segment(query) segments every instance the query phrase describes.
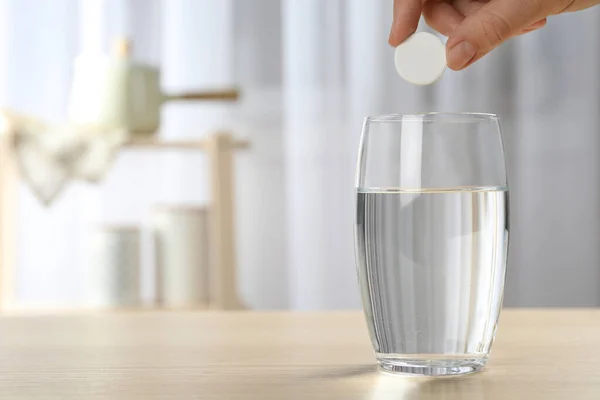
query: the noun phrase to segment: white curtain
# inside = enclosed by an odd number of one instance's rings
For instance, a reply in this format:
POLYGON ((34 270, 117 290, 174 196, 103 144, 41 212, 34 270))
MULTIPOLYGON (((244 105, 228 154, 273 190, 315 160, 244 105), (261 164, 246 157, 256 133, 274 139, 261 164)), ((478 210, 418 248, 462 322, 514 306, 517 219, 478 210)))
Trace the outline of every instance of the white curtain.
MULTIPOLYGON (((56 120, 64 118, 72 57, 88 45, 108 50, 111 38, 122 33, 134 38, 135 57, 162 67, 164 89, 175 90, 240 83, 244 97, 238 106, 173 104, 165 107, 162 134, 165 138, 200 137, 219 127, 251 140, 252 149, 237 155, 237 227, 239 286, 244 301, 254 309, 322 309, 359 307, 352 236, 354 163, 362 117, 374 114, 423 111, 492 111, 501 115, 508 155, 512 205, 511 246, 506 303, 510 305, 600 305, 600 116, 600 9, 552 18, 546 28, 510 42, 465 72, 447 72, 440 82, 422 89, 403 82, 393 70, 392 49, 386 44, 391 18, 391 1, 337 0, 52 0, 0 0, 3 34, 0 38, 0 104, 56 120)), ((89 221, 143 223, 149 207, 156 202, 206 203, 210 197, 204 184, 205 160, 194 155, 123 154, 105 184, 97 189, 75 184, 49 211, 40 207, 25 188, 20 190, 17 275, 19 299, 24 303, 42 304, 74 302, 81 296, 79 251, 75 243, 89 221), (128 189, 133 178, 140 184, 135 192, 128 189)))

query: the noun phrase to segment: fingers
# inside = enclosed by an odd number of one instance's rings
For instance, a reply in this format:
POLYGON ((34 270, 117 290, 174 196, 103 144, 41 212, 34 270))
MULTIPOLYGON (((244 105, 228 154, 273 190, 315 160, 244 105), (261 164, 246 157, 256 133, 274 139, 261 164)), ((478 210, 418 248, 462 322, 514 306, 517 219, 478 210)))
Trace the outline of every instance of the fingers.
POLYGON ((452 2, 456 9, 464 15, 468 16, 478 11, 486 4, 491 0, 453 0, 452 2))
POLYGON ((448 36, 456 29, 465 18, 463 14, 456 9, 453 5, 444 1, 426 1, 423 7, 423 14, 428 25, 443 35, 448 36))
POLYGON ((547 24, 547 18, 545 18, 541 20, 536 22, 521 30, 519 33, 520 34, 528 33, 539 29, 543 27, 547 24))
POLYGON ((559 9, 554 11, 553 14, 557 14, 561 13, 578 11, 592 7, 600 3, 598 0, 563 0, 562 4, 560 5, 559 9))
POLYGON ((526 29, 533 27, 537 29, 545 24, 545 18, 551 11, 544 0, 492 0, 473 14, 467 17, 452 33, 447 44, 447 52, 448 66, 456 71, 466 67, 479 59, 506 40, 515 35, 522 33, 526 29))
POLYGON ((389 38, 389 45, 396 47, 417 30, 418 25, 422 9, 422 0, 394 0, 393 18, 393 22, 389 38))

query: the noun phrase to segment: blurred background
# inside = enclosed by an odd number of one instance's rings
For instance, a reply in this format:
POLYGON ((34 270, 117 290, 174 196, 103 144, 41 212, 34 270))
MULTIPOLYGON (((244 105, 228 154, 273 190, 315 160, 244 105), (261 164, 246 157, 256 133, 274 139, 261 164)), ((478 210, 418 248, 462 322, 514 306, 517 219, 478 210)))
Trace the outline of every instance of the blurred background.
POLYGON ((76 58, 84 54, 111 54, 117 38, 128 38, 130 60, 160 69, 160 87, 169 92, 219 88, 239 88, 239 101, 165 102, 158 132, 121 148, 101 183, 71 180, 48 207, 42 204, 20 174, 13 145, 4 143, 0 161, 2 200, 1 308, 5 310, 25 310, 131 306, 209 307, 215 294, 224 300, 218 307, 260 309, 348 309, 360 307, 355 275, 353 240, 353 173, 362 119, 371 114, 429 111, 480 111, 500 114, 507 153, 511 194, 511 244, 505 305, 512 306, 598 306, 600 297, 600 9, 552 18, 544 29, 513 40, 463 73, 448 71, 438 83, 424 88, 405 83, 394 71, 393 50, 387 45, 392 0, 0 0, 0 106, 55 124, 67 121, 76 58))

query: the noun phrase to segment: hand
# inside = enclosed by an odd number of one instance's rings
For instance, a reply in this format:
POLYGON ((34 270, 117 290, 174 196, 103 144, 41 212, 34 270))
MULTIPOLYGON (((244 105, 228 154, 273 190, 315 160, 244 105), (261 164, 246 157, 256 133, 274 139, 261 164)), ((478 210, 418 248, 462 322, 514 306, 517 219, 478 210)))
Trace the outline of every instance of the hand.
POLYGON ((448 65, 451 69, 460 70, 472 64, 509 38, 536 30, 544 26, 549 16, 566 12, 581 10, 599 4, 600 0, 394 0, 394 19, 389 40, 390 45, 395 47, 416 31, 422 13, 428 25, 442 34, 449 37, 447 44, 447 57, 448 65))

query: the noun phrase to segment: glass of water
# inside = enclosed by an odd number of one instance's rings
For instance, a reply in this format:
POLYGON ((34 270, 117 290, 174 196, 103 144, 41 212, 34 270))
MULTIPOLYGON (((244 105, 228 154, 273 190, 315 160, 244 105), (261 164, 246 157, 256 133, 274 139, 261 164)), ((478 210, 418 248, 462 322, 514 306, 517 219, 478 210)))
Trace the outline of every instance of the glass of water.
POLYGON ((358 159, 355 240, 358 273, 365 315, 379 365, 385 371, 418 375, 454 375, 480 371, 486 364, 495 335, 503 298, 508 240, 508 192, 504 153, 498 118, 491 114, 459 113, 426 113, 369 117, 364 122, 358 159))

